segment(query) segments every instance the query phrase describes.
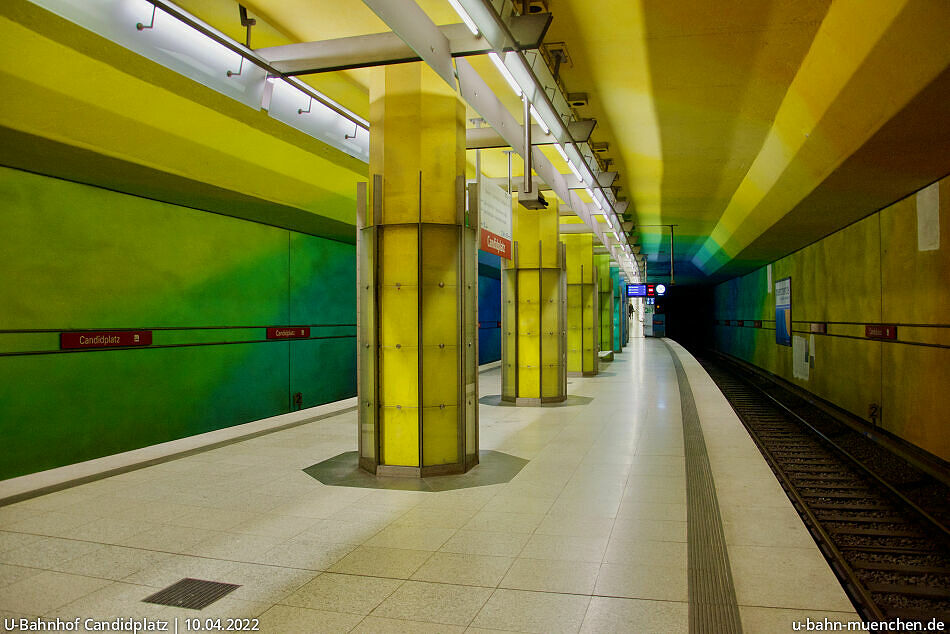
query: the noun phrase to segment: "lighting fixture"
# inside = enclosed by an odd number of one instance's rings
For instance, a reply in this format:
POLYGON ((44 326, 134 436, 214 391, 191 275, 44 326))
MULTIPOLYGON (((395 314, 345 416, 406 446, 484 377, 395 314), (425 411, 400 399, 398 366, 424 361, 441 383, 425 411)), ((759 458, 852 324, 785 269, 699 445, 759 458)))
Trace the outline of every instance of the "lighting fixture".
POLYGON ((550 129, 538 112, 535 108, 533 104, 530 105, 530 110, 532 117, 541 128, 545 135, 550 134, 550 129))
POLYGON ((522 89, 501 58, 498 53, 493 51, 488 54, 491 60, 507 82, 520 98, 522 94, 522 89))
POLYGON ((473 35, 478 36, 479 34, 478 28, 473 20, 459 3, 458 0, 448 0, 449 3, 460 17, 463 22, 473 35))
POLYGON ((577 168, 570 159, 568 159, 567 164, 572 173, 574 174, 579 181, 581 180, 581 176, 577 168))
POLYGON ((539 126, 541 127, 544 134, 549 134, 550 130, 549 128, 533 105, 532 103, 530 106, 530 112, 532 117, 539 126))
POLYGON ((568 161, 568 158, 566 153, 564 149, 560 143, 556 143, 555 146, 558 152, 563 159, 563 160, 568 161))
POLYGON ((591 189, 590 187, 585 187, 585 190, 588 195, 593 199, 594 199, 594 193, 591 189))
POLYGON ((594 203, 597 207, 599 211, 603 211, 603 207, 602 205, 597 198, 593 198, 593 201, 594 203))

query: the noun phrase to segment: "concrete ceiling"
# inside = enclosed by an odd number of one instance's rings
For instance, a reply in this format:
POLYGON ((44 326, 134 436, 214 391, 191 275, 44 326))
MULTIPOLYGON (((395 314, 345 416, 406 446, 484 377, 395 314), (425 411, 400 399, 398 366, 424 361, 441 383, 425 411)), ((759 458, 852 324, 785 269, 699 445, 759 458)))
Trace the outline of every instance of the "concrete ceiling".
MULTIPOLYGON (((677 282, 707 281, 735 275, 808 244, 900 198, 950 172, 950 152, 932 140, 949 138, 950 3, 945 0, 615 0, 593 3, 583 0, 548 0, 554 19, 545 42, 565 42, 572 61, 560 68, 566 90, 589 93, 589 106, 576 109, 579 116, 597 118, 593 141, 608 141, 611 169, 620 171, 621 195, 631 199, 630 212, 638 225, 676 224, 677 282)), ((359 0, 250 0, 244 3, 260 20, 251 45, 257 47, 386 31, 386 26, 359 0)), ((364 117, 368 111, 367 70, 333 72, 307 78, 311 84, 364 117)), ((244 40, 233 0, 184 0, 179 4, 237 39, 244 40)), ((668 229, 643 227, 637 231, 657 280, 669 267, 668 229)), ((519 121, 520 103, 486 58, 472 62, 519 121)), ((437 24, 459 22, 447 0, 419 0, 419 4, 437 24)), ((501 151, 485 151, 482 164, 489 176, 504 176, 507 162, 501 151)), ((553 151, 544 152, 566 174, 567 167, 553 151)))

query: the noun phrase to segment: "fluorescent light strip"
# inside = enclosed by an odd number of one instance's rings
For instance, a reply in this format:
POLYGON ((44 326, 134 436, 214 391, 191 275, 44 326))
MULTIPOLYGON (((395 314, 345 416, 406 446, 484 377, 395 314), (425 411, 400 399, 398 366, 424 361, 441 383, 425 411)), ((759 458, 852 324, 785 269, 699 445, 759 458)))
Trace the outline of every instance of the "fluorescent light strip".
POLYGON ((502 60, 498 53, 492 51, 488 54, 491 60, 507 82, 520 98, 522 94, 522 89, 502 60))
POLYGON ((550 129, 541 117, 537 110, 535 108, 533 104, 529 106, 531 115, 535 121, 543 130, 544 134, 550 134, 550 129))
POLYGON ((458 0, 448 0, 449 3, 460 17, 463 22, 473 35, 478 36, 479 34, 479 30, 475 23, 464 9, 459 3, 458 0))
POLYGON ((566 153, 563 147, 560 143, 556 143, 558 144, 555 144, 556 149, 560 155, 563 159, 563 160, 568 161, 568 158, 566 153))
POLYGON ((581 176, 577 168, 570 159, 567 159, 567 164, 572 173, 576 176, 579 181, 581 180, 581 176))

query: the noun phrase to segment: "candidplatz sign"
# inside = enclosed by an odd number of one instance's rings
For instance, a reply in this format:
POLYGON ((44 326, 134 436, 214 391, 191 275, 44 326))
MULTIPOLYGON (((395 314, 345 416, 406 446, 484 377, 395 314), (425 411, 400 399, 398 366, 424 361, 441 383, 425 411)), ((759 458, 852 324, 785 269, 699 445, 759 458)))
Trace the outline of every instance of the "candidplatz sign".
POLYGON ((511 195, 499 186, 483 182, 479 188, 480 250, 495 254, 507 259, 512 259, 512 208, 511 195))

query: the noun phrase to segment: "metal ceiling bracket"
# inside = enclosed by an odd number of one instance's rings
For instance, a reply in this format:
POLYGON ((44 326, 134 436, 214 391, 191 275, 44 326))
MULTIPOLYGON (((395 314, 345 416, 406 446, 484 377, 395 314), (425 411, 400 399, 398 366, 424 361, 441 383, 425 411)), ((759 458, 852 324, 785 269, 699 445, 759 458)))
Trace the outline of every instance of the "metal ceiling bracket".
POLYGON ((154 26, 155 15, 157 7, 153 5, 152 13, 150 23, 146 25, 139 21, 136 25, 136 29, 140 31, 150 29, 152 29, 154 26))

